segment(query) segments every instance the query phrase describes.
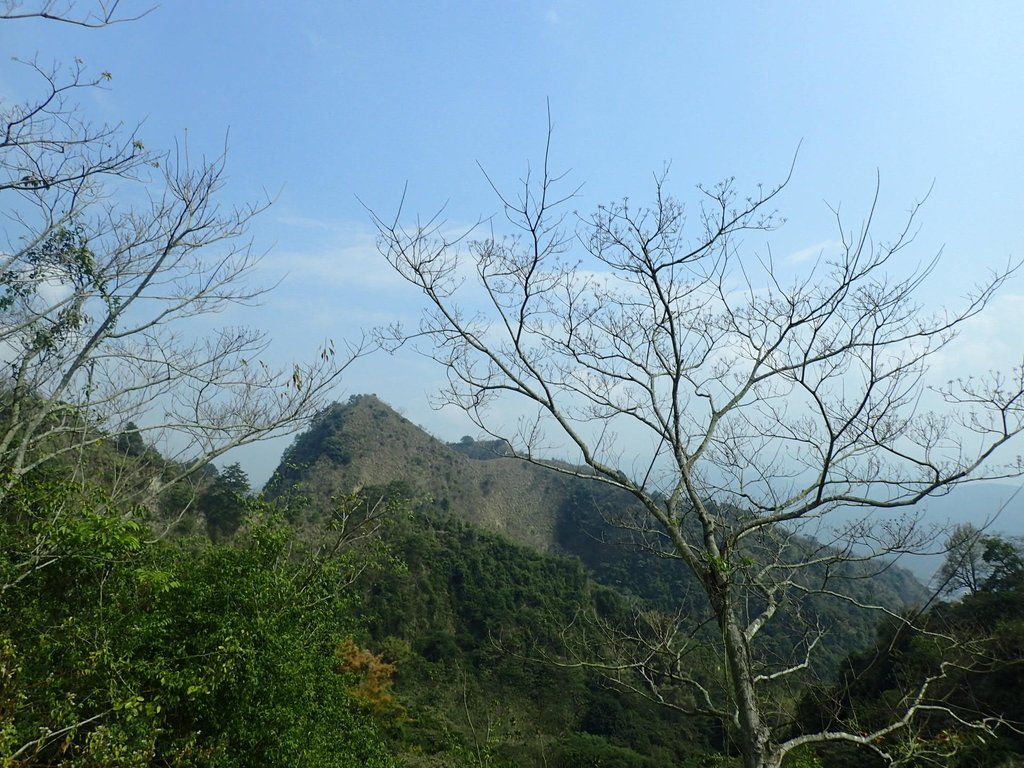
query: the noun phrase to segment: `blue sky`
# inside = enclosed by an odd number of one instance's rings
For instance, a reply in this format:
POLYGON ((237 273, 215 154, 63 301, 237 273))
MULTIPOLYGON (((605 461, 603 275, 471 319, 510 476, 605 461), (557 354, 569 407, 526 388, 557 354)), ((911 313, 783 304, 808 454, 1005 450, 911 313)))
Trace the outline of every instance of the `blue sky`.
MULTIPOLYGON (((879 236, 892 232, 910 206, 933 186, 907 266, 945 251, 927 299, 952 306, 977 276, 1024 253, 1024 45, 1024 4, 1017 2, 757 2, 351 2, 296 0, 291 3, 167 1, 136 22, 93 31, 32 20, 0 25, 0 50, 9 55, 63 61, 78 55, 92 71, 113 73, 109 90, 91 96, 84 106, 98 120, 143 122, 140 134, 150 148, 169 147, 186 134, 192 154, 215 155, 229 141, 227 203, 273 195, 276 203, 252 226, 257 248, 269 250, 263 268, 267 283, 286 277, 264 305, 236 319, 270 330, 280 360, 316 347, 325 338, 343 339, 381 322, 414 317, 418 296, 394 277, 375 253, 368 215, 356 197, 383 213, 392 211, 408 181, 410 209, 431 212, 446 201, 452 224, 470 222, 499 210, 477 166, 478 161, 499 184, 513 184, 543 149, 548 101, 554 118, 553 163, 584 189, 574 206, 582 211, 616 198, 649 199, 652 174, 672 162, 671 189, 686 198, 696 185, 735 176, 741 189, 782 179, 799 145, 794 179, 778 203, 789 223, 771 239, 773 253, 791 256, 835 239, 835 226, 826 204, 841 205, 852 226, 858 224, 881 177, 879 236)), ((458 413, 433 413, 427 404, 442 376, 424 359, 380 355, 353 367, 338 397, 373 391, 443 439, 455 440, 471 429, 458 413)), ((988 317, 972 325, 950 373, 1020 361, 1024 282, 1013 280, 988 317)), ((256 482, 265 480, 284 446, 279 441, 238 455, 256 482)), ((29 84, 6 60, 0 67, 0 88, 8 98, 28 94, 29 84)), ((151 7, 147 1, 121 0, 125 15, 151 7)))

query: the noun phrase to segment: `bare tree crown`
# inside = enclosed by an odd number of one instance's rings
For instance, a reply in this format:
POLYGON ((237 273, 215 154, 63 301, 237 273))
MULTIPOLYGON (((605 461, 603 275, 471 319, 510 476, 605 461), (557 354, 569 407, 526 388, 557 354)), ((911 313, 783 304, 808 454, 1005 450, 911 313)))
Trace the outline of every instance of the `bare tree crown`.
POLYGON ((851 231, 834 210, 841 246, 795 277, 770 257, 749 251, 751 234, 768 233, 782 223, 773 205, 788 181, 741 196, 733 180, 700 188, 697 202, 688 206, 668 193, 665 173, 655 178, 653 204, 639 208, 627 200, 603 206, 569 226, 558 177, 550 172, 547 150, 541 170, 522 179, 517 196, 495 189, 511 235, 450 235, 441 213, 408 227, 401 207, 394 218, 374 214, 382 254, 395 270, 424 293, 428 307, 417 329, 394 327, 382 332, 386 344, 413 343, 443 366, 449 378, 439 402, 460 407, 489 435, 510 439, 520 458, 627 490, 643 512, 627 521, 641 544, 682 562, 705 591, 729 680, 724 702, 696 680, 673 678, 671 661, 681 634, 669 621, 633 667, 649 696, 666 703, 664 680, 700 711, 729 715, 736 724, 747 766, 776 766, 796 745, 841 739, 869 746, 908 725, 927 699, 928 681, 908 701, 906 718, 878 734, 827 733, 780 740, 768 718, 769 703, 787 676, 804 669, 821 636, 812 626, 791 660, 771 659, 760 650, 759 633, 778 614, 811 593, 850 601, 832 566, 912 551, 925 541, 913 518, 888 515, 966 482, 1022 474, 1021 460, 1003 453, 1024 426, 1024 373, 1019 365, 1006 373, 942 383, 929 382, 929 361, 953 340, 964 322, 980 313, 1017 267, 1015 263, 979 282, 959 309, 927 311, 919 299, 937 259, 906 268, 904 254, 913 241, 917 205, 890 241, 878 242, 871 234, 878 192, 862 225, 851 231), (510 400, 531 405, 534 415, 509 431, 489 406, 510 400), (548 459, 550 439, 576 449, 580 467, 548 459), (826 536, 826 545, 809 552, 801 530, 826 536), (618 434, 646 435, 631 445, 629 456, 618 434))
MULTIPOLYGON (((87 445, 113 441, 127 429, 170 452, 183 476, 236 446, 296 428, 319 410, 344 367, 369 349, 364 339, 338 347, 326 341, 314 359, 285 366, 265 364, 269 340, 261 331, 246 327, 214 327, 210 318, 234 305, 259 303, 268 290, 253 279, 261 255, 247 238, 248 223, 270 204, 270 199, 239 207, 222 204, 226 154, 196 160, 185 145, 168 154, 150 151, 130 125, 92 123, 78 97, 112 79, 108 72, 92 76, 78 59, 67 66, 44 67, 34 61, 18 62, 36 76, 37 94, 22 102, 0 102, 0 194, 6 219, 0 233, 0 358, 8 374, 0 391, 0 456, 5 484, 59 455, 73 456, 87 445)), ((123 20, 118 3, 47 2, 32 4, 9 2, 0 6, 0 20, 35 17, 86 26, 104 26, 123 20)))

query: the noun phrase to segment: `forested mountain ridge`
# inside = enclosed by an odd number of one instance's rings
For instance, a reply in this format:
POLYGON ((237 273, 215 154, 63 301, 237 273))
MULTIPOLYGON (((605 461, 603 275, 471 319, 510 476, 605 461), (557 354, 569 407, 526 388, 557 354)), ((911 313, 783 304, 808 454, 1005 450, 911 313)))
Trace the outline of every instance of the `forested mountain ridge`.
POLYGON ((308 431, 297 437, 266 487, 270 497, 299 492, 309 497, 314 516, 334 495, 367 486, 382 486, 397 482, 405 483, 409 496, 434 500, 462 520, 542 552, 561 552, 552 508, 570 497, 573 488, 567 479, 525 463, 501 456, 499 443, 470 441, 446 444, 428 434, 371 394, 351 397, 347 404, 334 404, 319 414, 308 431))
MULTIPOLYGON (((633 498, 605 486, 566 476, 511 458, 511 448, 499 440, 475 440, 467 435, 458 442, 442 442, 394 411, 374 394, 354 395, 345 403, 335 403, 316 417, 309 429, 295 438, 266 487, 269 498, 299 494, 307 499, 311 517, 326 508, 332 497, 363 487, 401 483, 409 497, 428 500, 466 522, 540 552, 578 556, 590 569, 623 587, 623 574, 608 571, 640 556, 609 520, 622 516, 633 498)), ((875 585, 881 598, 890 605, 913 604, 927 599, 927 593, 905 568, 891 567, 880 573, 875 585)), ((644 597, 651 598, 649 590, 639 590, 644 597)))
MULTIPOLYGON (((705 765, 717 755, 735 755, 735 746, 721 723, 697 717, 668 723, 669 710, 629 691, 626 679, 595 669, 573 669, 595 647, 629 665, 631 648, 608 641, 623 627, 640 626, 661 614, 697 639, 705 630, 703 597, 679 562, 642 550, 613 522, 629 514, 630 496, 599 484, 555 473, 512 458, 507 443, 466 438, 452 444, 435 439, 375 397, 366 395, 327 408, 287 451, 267 490, 268 496, 300 501, 300 525, 315 533, 334 500, 355 492, 403 496, 410 512, 384 535, 402 569, 366 573, 361 589, 370 645, 396 664, 396 693, 416 714, 397 734, 404 765, 440 766, 460 755, 474 765, 705 765)), ((765 631, 767 659, 800 666, 809 626, 820 632, 821 643, 793 687, 778 689, 779 718, 795 707, 800 711, 796 729, 817 723, 808 713, 830 711, 821 701, 846 700, 861 683, 863 659, 888 658, 893 653, 878 612, 857 606, 883 605, 895 615, 927 604, 931 596, 909 571, 890 564, 870 569, 852 559, 828 573, 809 569, 807 578, 840 579, 848 600, 833 600, 827 594, 796 596, 765 631)), ((698 654, 686 659, 687 673, 711 685, 719 659, 698 654)), ((803 536, 782 536, 788 547, 777 562, 822 550, 823 544, 803 536)), ((1004 706, 970 676, 956 682, 1004 706)), ((914 645, 894 665, 924 659, 914 645)), ((858 706, 864 708, 891 682, 884 679, 858 706)), ((847 755, 826 753, 822 766, 847 755)), ((1009 717, 1016 707, 1011 696, 1004 710, 1009 717)), ((1015 749, 1011 741, 1000 741, 999 749, 1015 749)), ((999 658, 1017 657, 1013 652, 996 651, 999 658)))
MULTIPOLYGON (((252 495, 241 467, 212 468, 186 485, 169 486, 157 509, 127 518, 119 507, 60 479, 67 468, 58 463, 8 501, 0 538, 5 554, 2 643, 15 676, 0 682, 0 725, 7 728, 0 749, 24 755, 26 767, 82 758, 123 754, 177 755, 181 766, 254 764, 323 764, 323 750, 334 749, 335 763, 436 768, 735 766, 736 747, 726 721, 678 714, 629 689, 629 677, 584 663, 599 656, 630 661, 620 631, 667 619, 700 639, 704 609, 678 563, 635 549, 626 534, 609 524, 630 500, 589 481, 558 476, 510 458, 503 443, 465 439, 449 445, 431 437, 372 396, 329 407, 289 450, 269 492, 280 505, 252 495), (65 510, 53 534, 56 564, 19 576, 22 553, 33 542, 32 521, 55 505, 65 510), (177 519, 170 536, 144 545, 150 525, 161 532, 177 519), (354 527, 336 526, 338 510, 353 512, 354 527), (379 503, 370 526, 359 516, 379 503), (66 721, 77 722, 62 742, 66 721)), ((865 678, 859 668, 878 655, 875 616, 811 600, 803 601, 803 616, 825 631, 823 652, 792 689, 780 690, 780 710, 842 717, 845 698, 858 696, 857 710, 869 711, 890 680, 865 678)), ((883 576, 854 579, 873 600, 899 606, 922 588, 895 568, 883 576)), ((106 482, 105 464, 137 457, 156 473, 165 461, 149 446, 118 441, 89 457, 92 476, 106 482)), ((709 687, 717 684, 720 660, 709 646, 685 657, 685 672, 709 687)), ((783 657, 801 648, 800 626, 785 619, 770 629, 768 651, 783 657)), ((971 692, 1004 705, 981 681, 971 692)))
MULTIPOLYGON (((638 549, 628 534, 613 523, 629 513, 633 498, 606 486, 567 476, 510 457, 511 450, 500 441, 477 441, 467 436, 453 444, 436 439, 372 395, 358 395, 324 410, 286 452, 267 488, 268 497, 301 496, 308 524, 325 514, 333 497, 368 487, 400 487, 403 494, 463 522, 539 552, 578 558, 597 581, 669 612, 685 608, 690 615, 703 611, 702 598, 695 597, 691 578, 676 560, 638 549)), ((906 570, 896 567, 867 569, 852 561, 840 569, 850 593, 895 611, 925 603, 927 590, 906 570)), ((828 664, 872 641, 877 616, 848 604, 812 600, 809 604, 829 635, 830 651, 821 660, 828 664)), ((789 558, 822 546, 812 540, 793 538, 789 558)))

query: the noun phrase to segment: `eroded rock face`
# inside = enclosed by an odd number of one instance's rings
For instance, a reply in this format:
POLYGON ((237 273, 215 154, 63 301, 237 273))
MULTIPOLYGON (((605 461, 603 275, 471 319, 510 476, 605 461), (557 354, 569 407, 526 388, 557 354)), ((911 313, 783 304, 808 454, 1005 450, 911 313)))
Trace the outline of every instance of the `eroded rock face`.
POLYGON ((399 484, 410 498, 431 500, 442 509, 480 528, 502 534, 517 543, 545 552, 563 551, 556 538, 557 512, 572 490, 569 481, 557 474, 512 458, 511 446, 507 442, 466 440, 451 445, 435 438, 372 395, 362 395, 325 409, 315 420, 310 429, 295 439, 268 485, 268 493, 274 497, 299 488, 311 501, 314 507, 328 503, 331 497, 361 488, 399 484))

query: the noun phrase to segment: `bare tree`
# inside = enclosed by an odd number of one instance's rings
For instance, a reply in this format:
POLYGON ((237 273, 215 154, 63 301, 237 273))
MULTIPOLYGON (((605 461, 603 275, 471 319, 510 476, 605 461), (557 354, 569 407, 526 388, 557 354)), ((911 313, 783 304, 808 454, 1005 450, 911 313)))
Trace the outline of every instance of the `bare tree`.
POLYGON ((905 270, 903 253, 912 241, 916 205, 895 238, 878 244, 871 237, 874 203, 862 225, 851 232, 834 212, 842 243, 836 255, 823 254, 804 274, 792 276, 770 256, 742 252, 743 234, 770 232, 781 222, 772 207, 784 184, 740 196, 732 180, 699 190, 699 201, 689 208, 667 192, 665 175, 656 176, 652 206, 615 202, 569 225, 558 177, 550 172, 547 149, 539 173, 528 173, 512 197, 492 185, 514 234, 508 237, 451 235, 441 213, 407 227, 401 207, 394 218, 373 214, 381 252, 396 271, 424 293, 429 307, 417 329, 390 328, 382 334, 391 345, 412 342, 446 369, 449 381, 438 400, 464 409, 484 432, 510 441, 521 459, 629 492, 642 512, 628 521, 640 542, 690 572, 706 596, 711 630, 681 631, 680 621, 639 616, 636 628, 619 631, 635 652, 625 665, 608 659, 604 665, 645 695, 682 711, 708 713, 732 723, 745 767, 774 768, 796 747, 833 741, 861 745, 893 760, 892 739, 940 704, 928 698, 945 667, 907 691, 902 714, 883 727, 866 730, 851 725, 795 736, 777 703, 785 681, 807 667, 822 638, 813 626, 787 659, 767 651, 764 629, 785 612, 797 613, 805 595, 854 601, 843 582, 843 563, 859 561, 887 566, 883 556, 912 551, 924 541, 913 517, 899 514, 926 498, 967 482, 1022 474, 1020 459, 999 463, 1002 448, 1024 428, 1023 371, 928 386, 928 361, 956 337, 959 326, 982 310, 1016 267, 1012 265, 978 284, 957 311, 926 312, 916 299, 937 260, 905 270), (701 666, 711 677, 695 678, 680 661, 698 645, 721 661, 701 666), (506 429, 491 404, 524 403, 534 415, 506 429), (550 459, 552 445, 574 449, 579 467, 550 459), (810 533, 829 544, 809 549, 810 533))
MULTIPOLYGON (((232 306, 257 304, 268 290, 253 280, 261 255, 246 237, 250 221, 270 203, 268 199, 237 208, 220 203, 225 177, 225 153, 211 159, 190 157, 187 146, 168 153, 147 150, 133 124, 95 124, 78 100, 112 80, 108 71, 92 75, 81 61, 50 65, 33 58, 14 62, 35 76, 36 94, 18 103, 0 95, 0 462, 0 530, 5 552, 0 600, 54 564, 89 552, 92 540, 69 544, 65 531, 89 515, 121 516, 129 501, 147 501, 232 448, 300 428, 322 408, 346 366, 370 349, 366 339, 311 348, 312 359, 275 367, 265 362, 270 339, 250 327, 215 327, 213 317, 232 306), (50 493, 48 484, 17 487, 22 477, 43 465, 57 465, 72 477, 105 482, 117 505, 93 501, 88 494, 50 493)), ((0 22, 7 24, 58 22, 92 29, 135 19, 148 11, 122 13, 118 0, 42 0, 36 2, 0 1, 0 22)), ((18 763, 111 713, 104 711, 57 723, 41 722, 33 739, 13 747, 4 764, 18 763)), ((345 532, 349 539, 373 533, 352 523, 345 532)))
MULTIPOLYGON (((105 86, 111 74, 89 75, 81 62, 45 67, 34 61, 22 62, 38 79, 37 95, 21 103, 0 101, 0 184, 4 219, 0 236, 0 358, 7 374, 0 388, 0 494, 27 471, 58 456, 73 457, 89 445, 118 444, 120 434, 159 445, 177 468, 158 483, 150 476, 144 489, 126 480, 115 491, 152 494, 234 447, 298 428, 321 407, 344 368, 369 349, 365 339, 337 347, 328 340, 306 360, 276 367, 265 364, 268 337, 251 327, 214 327, 211 317, 233 305, 256 305, 268 290, 252 279, 261 256, 246 236, 248 224, 270 201, 235 208, 220 203, 226 156, 195 159, 185 146, 167 154, 147 150, 132 126, 92 123, 77 100, 84 91, 105 86)), ((9 1, 0 19, 30 16, 96 27, 120 21, 117 3, 86 4, 80 14, 75 3, 46 2, 27 8, 9 1)), ((141 452, 120 451, 127 467, 141 452)))
POLYGON ((40 19, 90 28, 98 28, 137 19, 147 14, 151 8, 129 15, 120 14, 120 0, 98 0, 82 3, 75 0, 37 0, 27 3, 20 0, 4 0, 0 5, 0 20, 40 19))

